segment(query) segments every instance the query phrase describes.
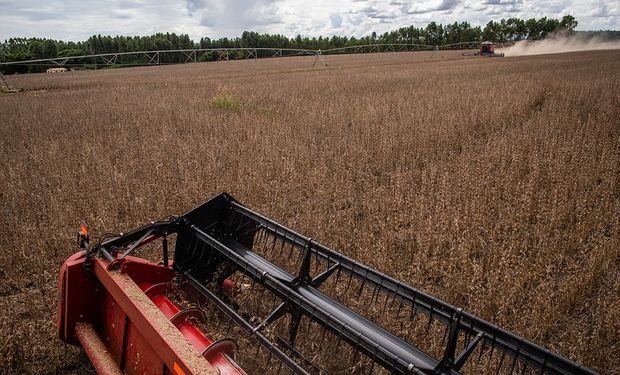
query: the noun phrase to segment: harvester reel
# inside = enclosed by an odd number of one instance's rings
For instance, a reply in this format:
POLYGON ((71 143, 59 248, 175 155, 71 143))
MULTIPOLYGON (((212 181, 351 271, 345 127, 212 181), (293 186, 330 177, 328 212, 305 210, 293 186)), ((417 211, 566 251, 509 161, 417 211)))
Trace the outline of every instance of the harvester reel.
POLYGON ((108 372, 111 363, 119 373, 134 374, 151 373, 188 374, 217 373, 230 374, 287 372, 297 374, 340 372, 452 375, 481 372, 491 368, 500 373, 571 375, 594 375, 592 371, 512 333, 356 261, 245 207, 228 194, 222 193, 183 215, 141 227, 123 235, 105 240, 90 249, 86 241, 87 231, 80 237, 83 250, 68 259, 62 267, 59 283, 61 296, 58 307, 59 336, 68 343, 84 346, 97 371, 108 372), (147 245, 162 240, 162 258, 167 259, 167 238, 176 235, 173 265, 158 264, 131 255, 147 245), (178 301, 172 294, 181 294, 178 301))

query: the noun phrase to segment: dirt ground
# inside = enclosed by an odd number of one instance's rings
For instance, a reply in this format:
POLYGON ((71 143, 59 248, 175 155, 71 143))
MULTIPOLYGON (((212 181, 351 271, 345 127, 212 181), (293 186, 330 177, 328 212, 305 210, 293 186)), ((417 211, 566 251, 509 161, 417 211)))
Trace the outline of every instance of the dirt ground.
POLYGON ((89 224, 94 236, 121 232, 168 215, 182 213, 223 190, 250 207, 341 252, 605 374, 620 374, 620 157, 620 50, 508 58, 462 58, 458 52, 389 53, 322 57, 325 63, 312 67, 313 57, 302 57, 9 76, 9 85, 26 88, 21 94, 0 94, 0 223, 3 230, 0 241, 0 373, 47 374, 93 373, 81 350, 61 343, 55 332, 57 272, 64 259, 76 251, 76 234, 82 219, 89 224))

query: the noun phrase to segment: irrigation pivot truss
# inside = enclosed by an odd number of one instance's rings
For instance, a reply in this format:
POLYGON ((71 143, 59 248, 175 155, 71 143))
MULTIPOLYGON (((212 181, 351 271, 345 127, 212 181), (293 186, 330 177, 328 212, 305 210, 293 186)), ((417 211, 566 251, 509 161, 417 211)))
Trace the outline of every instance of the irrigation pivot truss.
MULTIPOLYGON (((322 55, 366 53, 377 52, 435 51, 441 50, 464 49, 470 49, 477 48, 480 42, 473 41, 438 45, 403 43, 389 43, 346 46, 323 50, 287 48, 255 47, 179 49, 173 50, 159 50, 128 52, 120 52, 61 57, 15 61, 0 62, 0 66, 18 65, 69 66, 95 65, 109 66, 121 63, 125 65, 158 65, 174 63, 193 63, 201 61, 207 54, 210 60, 221 61, 233 58, 254 59, 261 57, 314 56, 318 57, 322 55), (129 63, 121 61, 124 57, 134 59, 129 63), (170 62, 174 56, 177 61, 170 62)), ((498 44, 498 48, 504 45, 498 44)))
POLYGON ((126 56, 140 59, 144 62, 140 65, 153 65, 168 64, 162 58, 165 56, 182 56, 182 63, 198 62, 203 55, 212 54, 215 60, 229 60, 232 53, 241 53, 247 59, 262 57, 300 56, 301 55, 316 55, 318 51, 306 49, 278 48, 241 48, 225 48, 191 49, 160 50, 96 54, 39 59, 25 60, 20 61, 0 62, 0 65, 44 65, 57 66, 61 67, 66 66, 91 64, 102 65, 111 65, 118 64, 121 57, 126 56), (86 64, 82 61, 88 61, 86 64))

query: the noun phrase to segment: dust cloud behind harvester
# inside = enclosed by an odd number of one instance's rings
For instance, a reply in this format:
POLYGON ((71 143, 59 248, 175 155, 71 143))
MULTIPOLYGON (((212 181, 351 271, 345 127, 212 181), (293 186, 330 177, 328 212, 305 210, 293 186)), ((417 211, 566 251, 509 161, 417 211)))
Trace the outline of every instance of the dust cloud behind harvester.
POLYGON ((599 37, 586 37, 579 35, 559 35, 542 40, 530 41, 526 40, 517 42, 515 45, 499 50, 509 57, 514 56, 520 56, 548 54, 596 50, 607 50, 620 49, 620 40, 609 40, 599 37))

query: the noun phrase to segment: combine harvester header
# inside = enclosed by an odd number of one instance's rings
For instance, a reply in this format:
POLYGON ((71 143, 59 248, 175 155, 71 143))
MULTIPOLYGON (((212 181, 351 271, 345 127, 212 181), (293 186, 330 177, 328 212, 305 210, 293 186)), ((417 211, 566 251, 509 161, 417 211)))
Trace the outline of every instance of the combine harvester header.
POLYGON ((314 374, 331 372, 369 374, 387 373, 429 375, 488 374, 595 374, 594 372, 520 337, 334 251, 245 207, 224 192, 186 214, 150 224, 122 235, 104 239, 91 247, 85 225, 79 235, 81 249, 63 264, 59 277, 58 332, 63 341, 83 347, 100 374, 215 374, 274 373, 314 374), (137 251, 147 254, 147 248, 156 249, 162 260, 160 264, 129 255, 137 251), (173 247, 168 241, 173 236, 176 240, 173 247))

